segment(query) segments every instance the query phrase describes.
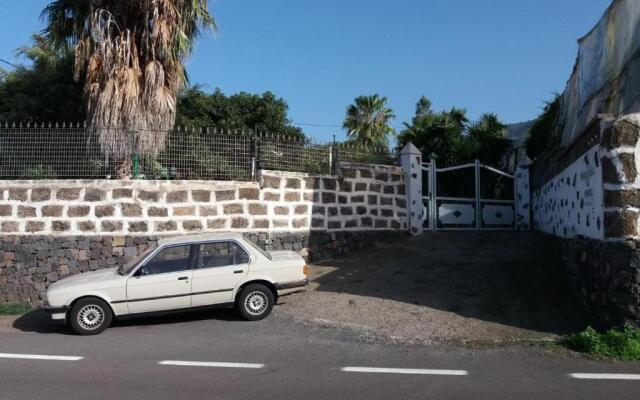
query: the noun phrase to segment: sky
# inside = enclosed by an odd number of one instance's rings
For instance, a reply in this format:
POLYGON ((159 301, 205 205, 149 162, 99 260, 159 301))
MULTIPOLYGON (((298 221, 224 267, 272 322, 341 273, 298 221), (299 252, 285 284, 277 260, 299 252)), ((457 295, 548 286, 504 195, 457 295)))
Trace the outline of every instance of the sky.
MULTIPOLYGON (((358 96, 377 93, 386 97, 396 116, 393 125, 398 130, 413 116, 416 101, 424 94, 431 99, 435 110, 464 106, 473 120, 485 112, 496 112, 504 122, 513 123, 533 119, 553 93, 562 91, 574 65, 577 52, 577 39, 587 33, 601 17, 612 0, 268 0, 210 0, 210 10, 217 20, 219 31, 202 37, 187 64, 191 84, 203 84, 211 92, 217 87, 227 94, 239 92, 259 93, 270 91, 287 101, 291 120, 300 125, 307 134, 320 141, 329 140, 335 134, 340 140, 345 134, 341 127, 346 107, 358 96)), ((47 0, 0 0, 0 58, 17 63, 24 61, 15 57, 14 48, 27 44, 32 33, 43 29, 39 16, 47 0)))

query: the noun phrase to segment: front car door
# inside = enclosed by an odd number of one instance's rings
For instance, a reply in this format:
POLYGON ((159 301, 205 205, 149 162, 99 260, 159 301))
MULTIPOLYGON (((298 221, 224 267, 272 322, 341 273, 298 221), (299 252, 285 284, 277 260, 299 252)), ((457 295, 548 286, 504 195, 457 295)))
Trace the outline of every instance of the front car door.
POLYGON ((227 303, 233 302, 233 291, 239 281, 247 275, 250 258, 249 253, 235 241, 220 241, 208 243, 199 244, 196 267, 193 272, 192 293, 192 306, 202 306, 227 303))
POLYGON ((127 305, 130 313, 138 313, 170 310, 191 307, 191 286, 196 247, 191 245, 177 245, 163 248, 156 252, 154 256, 138 268, 134 274, 127 280, 127 305))

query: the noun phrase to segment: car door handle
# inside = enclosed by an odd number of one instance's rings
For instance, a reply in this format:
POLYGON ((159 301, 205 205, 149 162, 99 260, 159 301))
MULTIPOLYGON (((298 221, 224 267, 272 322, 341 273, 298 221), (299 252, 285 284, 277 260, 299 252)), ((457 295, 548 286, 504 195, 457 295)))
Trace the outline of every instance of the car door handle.
POLYGON ((188 277, 179 277, 178 280, 188 280, 188 277))
POLYGON ((244 272, 244 270, 236 270, 232 273, 237 274, 239 274, 244 272))

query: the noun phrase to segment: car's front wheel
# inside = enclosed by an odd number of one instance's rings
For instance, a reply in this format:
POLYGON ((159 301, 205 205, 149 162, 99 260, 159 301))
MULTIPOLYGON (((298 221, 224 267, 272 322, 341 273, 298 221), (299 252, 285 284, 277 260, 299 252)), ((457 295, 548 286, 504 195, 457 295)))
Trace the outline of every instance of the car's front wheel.
POLYGON ((110 308, 103 300, 96 298, 85 298, 76 302, 72 308, 69 315, 69 322, 73 330, 80 335, 95 335, 104 331, 111 323, 113 316, 110 308))
POLYGON ((269 288, 261 284, 250 284, 243 289, 239 297, 238 296, 237 307, 242 317, 247 320, 254 321, 263 319, 271 313, 274 303, 274 294, 269 288))

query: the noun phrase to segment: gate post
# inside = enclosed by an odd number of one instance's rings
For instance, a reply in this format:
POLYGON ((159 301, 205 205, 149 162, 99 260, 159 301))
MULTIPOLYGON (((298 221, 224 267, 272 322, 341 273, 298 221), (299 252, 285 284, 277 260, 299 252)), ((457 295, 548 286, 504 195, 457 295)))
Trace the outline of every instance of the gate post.
POLYGON ((422 156, 420 151, 410 142, 400 151, 400 162, 404 175, 405 179, 407 202, 407 228, 412 235, 419 235, 423 233, 423 213, 422 190, 422 156))
POLYGON ((481 185, 480 178, 480 162, 477 158, 475 161, 475 200, 476 222, 476 230, 481 228, 481 204, 480 198, 481 200, 480 183, 481 185))

